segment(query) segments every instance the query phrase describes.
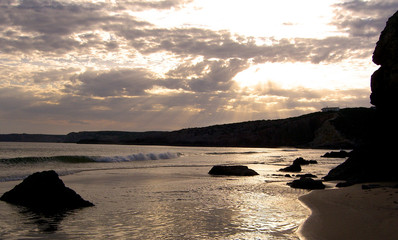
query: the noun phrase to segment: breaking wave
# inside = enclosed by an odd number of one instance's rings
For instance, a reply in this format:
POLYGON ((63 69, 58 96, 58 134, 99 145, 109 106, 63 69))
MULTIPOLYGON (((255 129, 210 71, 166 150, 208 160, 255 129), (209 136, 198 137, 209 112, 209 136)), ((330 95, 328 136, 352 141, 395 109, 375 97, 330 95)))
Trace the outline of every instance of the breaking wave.
POLYGON ((53 162, 76 163, 82 163, 105 162, 129 162, 136 161, 153 160, 157 160, 170 159, 177 158, 183 154, 179 153, 173 153, 168 152, 164 153, 143 153, 133 154, 125 156, 64 156, 39 157, 24 157, 16 158, 0 159, 0 163, 9 164, 18 164, 22 163, 23 164, 34 163, 53 162))
POLYGON ((267 153, 264 151, 248 151, 244 152, 209 152, 205 154, 210 155, 233 155, 238 154, 236 155, 240 154, 245 155, 252 154, 267 153))

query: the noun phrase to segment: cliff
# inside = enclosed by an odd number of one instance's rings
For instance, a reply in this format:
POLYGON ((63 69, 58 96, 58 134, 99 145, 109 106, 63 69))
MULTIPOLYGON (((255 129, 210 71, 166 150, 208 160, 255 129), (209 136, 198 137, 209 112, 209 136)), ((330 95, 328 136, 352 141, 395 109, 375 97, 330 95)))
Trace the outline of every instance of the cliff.
POLYGON ((11 135, 0 135, 0 141, 18 141, 22 140, 29 141, 45 141, 53 139, 57 142, 77 143, 84 144, 119 144, 152 145, 197 146, 242 147, 283 147, 324 148, 338 149, 341 148, 352 148, 360 144, 368 138, 367 134, 372 125, 375 110, 367 108, 349 108, 342 109, 338 112, 317 112, 290 118, 274 120, 261 120, 211 126, 207 127, 182 129, 177 131, 163 132, 159 131, 143 132, 101 131, 95 131, 73 132, 63 136, 42 135, 43 138, 25 135, 9 137, 11 135))
POLYGON ((362 108, 349 108, 343 109, 338 112, 318 112, 285 119, 273 120, 262 120, 228 124, 197 128, 191 128, 168 132, 120 132, 114 131, 84 132, 70 133, 65 138, 65 142, 84 143, 153 145, 200 146, 247 147, 279 147, 283 146, 292 147, 317 148, 352 148, 361 143, 366 136, 374 115, 374 109, 362 108))
POLYGON ((396 137, 398 133, 398 127, 395 121, 396 117, 395 110, 397 109, 398 99, 397 95, 398 91, 398 11, 393 16, 389 18, 384 29, 381 33, 373 54, 373 63, 380 65, 379 69, 375 71, 371 77, 371 88, 372 92, 370 97, 371 101, 376 107, 375 117, 367 132, 368 138, 363 141, 361 145, 354 150, 349 158, 344 163, 333 169, 325 176, 325 180, 345 180, 350 183, 354 183, 374 181, 398 181, 398 176, 395 171, 398 167, 398 160, 395 153, 396 143, 396 137))

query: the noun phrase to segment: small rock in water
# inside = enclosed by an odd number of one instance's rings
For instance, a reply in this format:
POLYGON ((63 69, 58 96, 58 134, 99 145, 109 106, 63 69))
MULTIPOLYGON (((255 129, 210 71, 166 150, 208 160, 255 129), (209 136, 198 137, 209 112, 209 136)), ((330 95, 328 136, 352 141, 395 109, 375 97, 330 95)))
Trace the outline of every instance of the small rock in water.
POLYGON ((11 190, 5 193, 1 196, 0 200, 10 203, 27 207, 37 211, 53 213, 85 207, 94 206, 91 202, 85 200, 73 190, 65 186, 63 182, 55 171, 51 170, 49 171, 38 172, 29 176, 11 190))
POLYGON ((298 157, 300 158, 296 158, 293 162, 293 166, 294 164, 301 165, 306 165, 313 164, 317 164, 317 161, 315 160, 306 160, 301 157, 298 157))
POLYGON ((208 174, 213 175, 218 175, 237 176, 252 176, 259 175, 257 172, 251 169, 250 169, 246 166, 239 166, 241 165, 236 166, 232 166, 216 165, 217 166, 213 166, 211 170, 208 173, 208 174))
POLYGON ((295 180, 287 184, 291 187, 294 188, 306 189, 310 190, 317 189, 324 189, 325 187, 321 180, 315 180, 311 178, 307 177, 302 177, 298 180, 295 180))
POLYGON ((292 164, 292 165, 281 169, 278 171, 287 172, 300 172, 302 170, 300 165, 298 164, 292 164))
POLYGON ((317 176, 309 173, 305 174, 297 174, 296 177, 304 177, 313 178, 317 178, 317 176))

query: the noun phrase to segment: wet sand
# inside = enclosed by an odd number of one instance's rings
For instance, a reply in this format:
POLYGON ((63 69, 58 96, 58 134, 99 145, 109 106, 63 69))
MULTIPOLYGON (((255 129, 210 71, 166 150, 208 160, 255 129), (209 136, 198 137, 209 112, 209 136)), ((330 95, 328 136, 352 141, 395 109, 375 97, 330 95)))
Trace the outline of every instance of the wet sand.
POLYGON ((299 197, 300 201, 311 210, 311 215, 299 229, 300 238, 308 240, 348 239, 352 240, 356 239, 367 240, 382 239, 386 240, 391 239, 398 239, 398 188, 392 188, 397 183, 376 183, 382 186, 377 188, 363 190, 361 184, 339 189, 317 190, 313 191, 306 195, 299 197))

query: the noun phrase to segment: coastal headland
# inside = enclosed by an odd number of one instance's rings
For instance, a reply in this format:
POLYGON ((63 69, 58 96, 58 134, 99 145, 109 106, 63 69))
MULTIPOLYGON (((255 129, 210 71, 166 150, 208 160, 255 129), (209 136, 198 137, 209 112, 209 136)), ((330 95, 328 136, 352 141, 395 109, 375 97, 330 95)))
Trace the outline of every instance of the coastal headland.
POLYGON ((374 128, 375 109, 369 108, 346 108, 335 112, 316 112, 296 117, 273 120, 261 120, 184 129, 172 131, 129 132, 121 131, 93 131, 73 132, 66 135, 31 134, 0 134, 0 141, 27 142, 60 142, 90 144, 117 144, 150 145, 195 146, 238 147, 291 147, 337 149, 343 148, 350 149, 368 140, 372 128, 374 128))

